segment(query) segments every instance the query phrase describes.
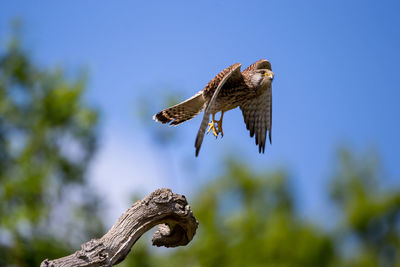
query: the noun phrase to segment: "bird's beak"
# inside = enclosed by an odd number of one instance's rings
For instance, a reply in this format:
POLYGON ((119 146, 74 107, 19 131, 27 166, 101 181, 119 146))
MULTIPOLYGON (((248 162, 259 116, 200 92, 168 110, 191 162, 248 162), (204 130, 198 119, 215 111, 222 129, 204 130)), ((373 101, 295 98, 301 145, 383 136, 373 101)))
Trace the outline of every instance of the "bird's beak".
POLYGON ((274 78, 274 73, 270 72, 272 73, 265 73, 265 76, 269 77, 271 80, 274 78))

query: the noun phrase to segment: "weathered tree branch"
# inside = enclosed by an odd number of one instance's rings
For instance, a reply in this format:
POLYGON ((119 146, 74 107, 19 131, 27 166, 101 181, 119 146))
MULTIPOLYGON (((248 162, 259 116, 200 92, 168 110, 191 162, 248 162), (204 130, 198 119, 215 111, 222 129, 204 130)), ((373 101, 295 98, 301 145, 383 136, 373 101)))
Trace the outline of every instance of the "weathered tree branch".
POLYGON ((152 238, 152 245, 170 247, 183 246, 189 243, 195 234, 198 224, 184 196, 172 193, 170 189, 163 188, 155 191, 141 201, 137 201, 133 206, 124 213, 107 233, 101 239, 94 239, 82 245, 80 250, 68 256, 53 260, 45 260, 41 263, 41 267, 78 266, 112 266, 123 261, 135 243, 142 235, 153 227, 159 225, 152 238))

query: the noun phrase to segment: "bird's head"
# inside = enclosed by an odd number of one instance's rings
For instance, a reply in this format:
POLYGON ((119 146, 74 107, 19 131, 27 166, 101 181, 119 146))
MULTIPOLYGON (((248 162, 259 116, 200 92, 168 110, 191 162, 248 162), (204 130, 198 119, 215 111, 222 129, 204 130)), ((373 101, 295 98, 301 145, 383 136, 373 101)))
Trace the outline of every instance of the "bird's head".
POLYGON ((253 85, 257 88, 261 87, 264 88, 270 87, 273 79, 274 78, 274 74, 271 70, 267 69, 258 69, 254 71, 254 72, 251 76, 251 81, 253 85))

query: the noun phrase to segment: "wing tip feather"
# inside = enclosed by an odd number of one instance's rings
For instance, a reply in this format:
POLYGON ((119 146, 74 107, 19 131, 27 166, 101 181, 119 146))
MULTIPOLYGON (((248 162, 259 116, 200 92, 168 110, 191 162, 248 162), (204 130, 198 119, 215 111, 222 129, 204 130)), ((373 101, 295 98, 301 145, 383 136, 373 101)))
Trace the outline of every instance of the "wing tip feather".
POLYGON ((159 112, 152 117, 153 119, 154 120, 161 123, 165 124, 171 122, 171 119, 166 116, 163 113, 165 112, 161 111, 159 112))
POLYGON ((271 132, 271 128, 269 131, 269 140, 271 145, 272 143, 272 139, 271 134, 272 136, 271 132))

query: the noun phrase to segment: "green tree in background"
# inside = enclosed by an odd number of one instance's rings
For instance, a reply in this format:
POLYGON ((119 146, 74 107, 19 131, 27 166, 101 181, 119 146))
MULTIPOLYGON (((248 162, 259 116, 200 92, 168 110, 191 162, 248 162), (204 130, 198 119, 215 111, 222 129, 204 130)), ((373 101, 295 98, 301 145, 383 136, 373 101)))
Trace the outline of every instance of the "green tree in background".
POLYGON ((354 157, 347 149, 340 152, 340 168, 336 171, 331 190, 332 198, 341 215, 341 220, 334 238, 338 252, 343 256, 341 266, 361 267, 384 266, 400 266, 400 189, 398 184, 393 187, 383 186, 384 176, 384 172, 381 168, 375 153, 369 153, 362 157, 354 157))
MULTIPOLYGON (((186 247, 176 249, 163 254, 157 254, 157 250, 149 250, 143 243, 134 248, 123 266, 285 266, 347 266, 351 267, 374 266, 400 266, 400 191, 398 187, 390 189, 382 187, 383 176, 377 160, 370 156, 366 158, 352 155, 348 150, 342 150, 331 184, 327 191, 328 196, 331 191, 332 209, 336 206, 337 212, 327 212, 336 216, 325 220, 335 223, 333 227, 324 227, 312 221, 306 221, 299 216, 296 207, 295 193, 292 189, 291 181, 284 172, 270 173, 254 173, 250 168, 239 161, 229 161, 224 165, 225 173, 201 190, 193 201, 189 199, 195 215, 199 222, 199 229, 193 241, 186 247)), ((326 217, 325 213, 318 216, 326 217)))
POLYGON ((82 242, 97 236, 102 230, 102 224, 97 216, 98 198, 86 187, 85 171, 96 148, 96 128, 98 117, 97 112, 82 102, 82 96, 85 86, 84 76, 72 81, 65 78, 62 70, 50 70, 42 69, 34 64, 26 52, 21 47, 17 32, 11 39, 6 49, 0 53, 0 221, 0 266, 14 265, 19 266, 38 266, 44 258, 55 258, 65 255, 82 242))
POLYGON ((193 207, 195 214, 200 219, 200 228, 195 240, 190 249, 183 249, 175 254, 169 260, 171 267, 176 259, 185 266, 329 266, 333 256, 333 244, 327 235, 310 224, 301 221, 296 214, 294 207, 293 193, 290 189, 289 181, 285 173, 261 174, 254 174, 246 165, 233 161, 226 164, 227 170, 225 174, 217 180, 215 184, 209 186, 200 194, 193 207))

